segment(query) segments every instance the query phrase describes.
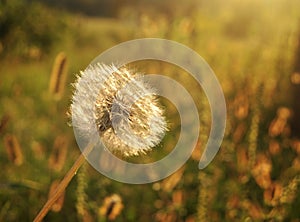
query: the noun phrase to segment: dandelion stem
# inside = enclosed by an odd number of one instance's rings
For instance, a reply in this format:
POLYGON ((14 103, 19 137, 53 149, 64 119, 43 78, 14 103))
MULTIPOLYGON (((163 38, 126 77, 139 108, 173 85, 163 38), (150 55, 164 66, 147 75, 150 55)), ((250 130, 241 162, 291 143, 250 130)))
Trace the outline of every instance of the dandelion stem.
POLYGON ((89 154, 93 148, 94 147, 94 143, 89 143, 70 169, 57 187, 53 195, 50 197, 49 198, 43 207, 37 215, 34 220, 34 222, 40 222, 46 215, 51 208, 52 206, 60 196, 62 193, 66 188, 76 173, 77 171, 84 162, 85 160, 85 156, 89 154))

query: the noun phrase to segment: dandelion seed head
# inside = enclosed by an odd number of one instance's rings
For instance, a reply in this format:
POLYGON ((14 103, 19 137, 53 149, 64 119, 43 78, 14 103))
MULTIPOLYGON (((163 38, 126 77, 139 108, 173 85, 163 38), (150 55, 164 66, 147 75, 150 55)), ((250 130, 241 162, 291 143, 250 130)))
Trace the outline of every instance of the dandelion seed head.
POLYGON ((99 136, 105 147, 114 153, 118 153, 125 156, 131 156, 145 153, 161 142, 167 128, 163 110, 159 105, 154 89, 144 82, 142 75, 124 67, 118 68, 113 65, 98 64, 89 66, 85 71, 81 72, 74 84, 75 90, 72 100, 71 108, 72 120, 72 124, 80 135, 88 140, 94 136, 99 136))

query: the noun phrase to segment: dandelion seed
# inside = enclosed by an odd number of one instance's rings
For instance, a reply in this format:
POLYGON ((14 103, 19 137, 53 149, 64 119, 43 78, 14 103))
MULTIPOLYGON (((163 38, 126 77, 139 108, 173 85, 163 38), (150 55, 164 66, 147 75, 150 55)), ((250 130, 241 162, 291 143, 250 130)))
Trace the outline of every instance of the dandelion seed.
POLYGON ((89 141, 96 137, 100 136, 102 143, 111 151, 126 156, 138 155, 149 151, 160 142, 163 137, 166 130, 166 123, 162 109, 159 105, 153 89, 144 82, 141 75, 123 67, 119 69, 113 65, 96 64, 90 66, 78 76, 76 83, 74 84, 75 90, 72 101, 71 110, 73 127, 77 130, 81 137, 89 141))

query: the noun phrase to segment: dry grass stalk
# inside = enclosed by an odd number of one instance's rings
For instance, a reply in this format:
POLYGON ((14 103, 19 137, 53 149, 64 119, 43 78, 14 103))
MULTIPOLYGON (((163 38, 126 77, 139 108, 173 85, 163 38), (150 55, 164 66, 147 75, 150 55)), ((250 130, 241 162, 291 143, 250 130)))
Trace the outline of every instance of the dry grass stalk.
POLYGON ((184 194, 182 190, 176 190, 178 191, 174 191, 172 195, 172 201, 173 205, 177 208, 181 207, 183 204, 184 198, 184 194))
POLYGON ((203 146, 200 140, 198 140, 196 145, 191 155, 191 157, 193 160, 200 161, 201 155, 202 157, 203 150, 203 146))
POLYGON ((50 169, 55 169, 53 170, 60 171, 63 167, 66 159, 68 143, 66 136, 57 136, 56 140, 55 138, 53 149, 49 159, 48 165, 50 169))
POLYGON ((122 210, 124 206, 123 206, 121 197, 117 194, 114 194, 110 196, 105 198, 104 201, 103 205, 99 208, 99 214, 106 217, 107 219, 111 220, 115 220, 115 218, 119 215, 122 210))
POLYGON ((9 120, 9 116, 5 115, 3 115, 0 122, 0 134, 3 133, 6 127, 9 120))
POLYGON ((86 179, 87 181, 86 174, 86 164, 83 164, 83 165, 79 171, 77 177, 77 182, 76 197, 77 201, 76 204, 76 208, 78 216, 82 221, 83 219, 87 213, 86 208, 86 202, 87 196, 85 192, 86 186, 87 188, 87 184, 86 179))
POLYGON ((266 218, 271 219, 268 221, 284 221, 284 219, 287 215, 287 212, 286 208, 285 208, 281 206, 277 207, 274 207, 269 213, 266 218))
POLYGON ((254 166, 256 158, 257 143, 259 131, 260 117, 260 113, 257 107, 254 111, 254 114, 251 121, 250 131, 249 138, 249 146, 248 150, 249 162, 249 167, 251 168, 254 166))
POLYGON ((155 219, 156 221, 161 222, 174 222, 179 221, 176 219, 178 219, 176 214, 173 212, 168 213, 166 212, 158 212, 157 214, 156 212, 155 219))
POLYGON ((279 203, 279 201, 283 191, 283 188, 281 184, 279 183, 274 182, 269 188, 264 191, 264 202, 268 205, 273 206, 277 206, 279 203))
POLYGON ((161 189, 166 192, 171 192, 179 182, 181 179, 185 169, 185 167, 183 167, 181 168, 173 174, 165 179, 163 181, 161 185, 161 189))
POLYGON ((260 205, 256 203, 250 202, 249 200, 245 200, 242 204, 242 207, 246 210, 247 210, 250 217, 256 221, 259 220, 259 221, 264 219, 266 217, 264 212, 260 205))
POLYGON ((22 164, 23 162, 23 155, 18 141, 15 135, 6 135, 4 138, 4 142, 6 151, 8 155, 8 157, 14 164, 18 166, 22 164))
POLYGON ((296 72, 292 74, 290 78, 291 82, 293 83, 291 84, 299 85, 300 83, 300 73, 298 72, 296 72))
POLYGON ((275 137, 280 135, 281 134, 285 131, 287 127, 287 123, 291 115, 291 111, 288 108, 282 107, 277 110, 277 114, 276 118, 272 121, 269 127, 269 134, 271 137, 275 137))
POLYGON ((237 157, 237 168, 238 172, 242 173, 246 173, 248 171, 249 163, 248 165, 249 159, 248 154, 246 148, 240 145, 237 149, 236 153, 237 157))
POLYGON ((202 222, 209 221, 208 218, 208 211, 209 193, 209 187, 211 182, 210 179, 205 172, 201 171, 199 173, 199 180, 200 182, 198 199, 197 214, 197 221, 202 222))
POLYGON ((249 103, 248 94, 247 96, 245 92, 240 92, 236 97, 233 103, 235 109, 234 112, 235 116, 240 120, 244 119, 248 116, 249 112, 249 103))
POLYGON ((85 160, 85 156, 89 154, 92 149, 93 149, 94 145, 93 143, 89 143, 84 150, 78 158, 57 187, 52 196, 49 197, 47 201, 43 207, 37 215, 34 220, 34 222, 38 222, 42 221, 42 220, 51 208, 52 206, 60 196, 63 193, 70 182, 72 178, 73 178, 77 171, 84 162, 85 160))
POLYGON ((271 162, 265 155, 261 154, 257 156, 257 160, 255 165, 252 169, 251 171, 252 175, 256 182, 262 189, 266 189, 270 187, 272 183, 271 178, 272 163, 271 162))
POLYGON ((300 171, 300 157, 296 157, 293 161, 292 166, 295 170, 300 171))
POLYGON ((226 219, 227 217, 230 221, 231 220, 237 217, 238 213, 238 210, 240 206, 240 199, 238 195, 233 195, 229 197, 227 202, 226 205, 226 219))
POLYGON ((35 158, 40 159, 44 158, 45 154, 45 150, 42 144, 36 141, 33 141, 31 145, 31 150, 33 151, 35 158))
MULTIPOLYGON (((60 195, 59 197, 52 206, 51 209, 51 210, 55 212, 59 212, 62 209, 64 201, 65 191, 63 191, 60 195)), ((54 193, 54 192, 59 184, 59 180, 54 180, 56 181, 53 181, 50 187, 48 198, 50 198, 54 193)))
POLYGON ((56 97, 58 99, 60 99, 62 96, 64 91, 67 74, 67 58, 65 54, 66 53, 60 52, 56 57, 52 69, 52 71, 49 84, 49 89, 50 93, 56 97))
POLYGON ((241 142, 244 137, 246 133, 247 129, 246 123, 242 122, 240 123, 239 123, 235 130, 233 134, 233 142, 237 144, 237 143, 241 142))
POLYGON ((288 185, 283 188, 282 194, 280 198, 280 203, 292 203, 294 200, 297 194, 298 190, 298 186, 300 181, 300 177, 298 176, 297 176, 289 182, 288 185))
POLYGON ((273 139, 269 142, 269 153, 272 155, 278 155, 281 151, 281 147, 278 141, 277 141, 273 139))
POLYGON ((300 140, 298 139, 294 139, 292 142, 291 146, 293 150, 294 149, 297 153, 299 156, 300 152, 300 140))
POLYGON ((188 216, 186 220, 184 221, 187 222, 196 222, 195 218, 193 217, 195 216, 188 216))

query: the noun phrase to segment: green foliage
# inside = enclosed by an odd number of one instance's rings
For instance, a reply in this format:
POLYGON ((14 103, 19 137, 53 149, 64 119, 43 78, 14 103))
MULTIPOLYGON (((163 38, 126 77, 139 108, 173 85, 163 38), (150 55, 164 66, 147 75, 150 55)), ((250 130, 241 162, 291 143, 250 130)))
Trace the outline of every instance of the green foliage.
POLYGON ((64 29, 65 25, 63 20, 63 16, 56 11, 47 8, 36 1, 16 0, 1 0, 0 3, 0 48, 1 46, 0 55, 3 56, 10 55, 38 57, 47 52, 51 49, 55 42, 59 40, 64 29))

